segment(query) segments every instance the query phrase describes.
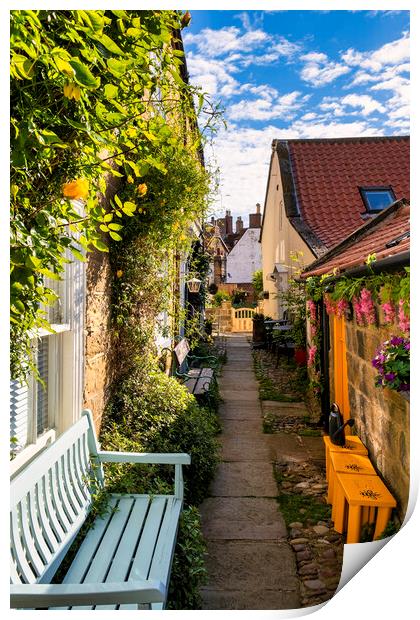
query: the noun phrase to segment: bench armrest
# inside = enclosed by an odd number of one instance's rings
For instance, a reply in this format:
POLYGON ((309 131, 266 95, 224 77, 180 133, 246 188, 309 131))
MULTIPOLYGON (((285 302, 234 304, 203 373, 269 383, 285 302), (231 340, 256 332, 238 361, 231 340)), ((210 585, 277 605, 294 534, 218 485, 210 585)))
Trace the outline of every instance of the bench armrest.
POLYGON ((117 462, 155 464, 189 465, 191 462, 191 456, 185 453, 147 453, 125 452, 103 451, 98 451, 98 457, 101 462, 117 462))
POLYGON ((135 580, 121 583, 94 583, 72 584, 21 584, 11 585, 11 594, 10 599, 12 608, 31 608, 35 607, 42 608, 54 606, 98 605, 102 604, 145 603, 165 602, 165 587, 160 581, 135 580))

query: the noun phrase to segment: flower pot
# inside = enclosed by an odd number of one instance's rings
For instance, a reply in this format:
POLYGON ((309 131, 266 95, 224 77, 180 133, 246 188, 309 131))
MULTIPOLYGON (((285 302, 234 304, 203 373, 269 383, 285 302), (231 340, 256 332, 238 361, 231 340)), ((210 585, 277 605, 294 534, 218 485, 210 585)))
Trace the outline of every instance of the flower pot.
POLYGON ((301 347, 297 347, 299 348, 296 348, 294 354, 294 358, 297 364, 301 366, 307 365, 306 364, 307 357, 306 348, 301 347))

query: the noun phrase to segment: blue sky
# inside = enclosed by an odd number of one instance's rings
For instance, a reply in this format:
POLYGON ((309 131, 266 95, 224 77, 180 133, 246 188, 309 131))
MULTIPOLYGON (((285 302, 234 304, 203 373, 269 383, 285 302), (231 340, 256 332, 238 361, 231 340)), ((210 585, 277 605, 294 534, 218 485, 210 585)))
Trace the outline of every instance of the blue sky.
POLYGON ((214 206, 216 214, 230 208, 233 215, 246 215, 255 210, 255 202, 264 202, 272 138, 315 138, 409 134, 409 37, 410 15, 408 11, 224 11, 191 10, 192 20, 189 28, 182 31, 191 83, 201 86, 225 111, 227 129, 221 129, 206 151, 206 158, 209 163, 216 161, 220 169, 220 190, 214 206))

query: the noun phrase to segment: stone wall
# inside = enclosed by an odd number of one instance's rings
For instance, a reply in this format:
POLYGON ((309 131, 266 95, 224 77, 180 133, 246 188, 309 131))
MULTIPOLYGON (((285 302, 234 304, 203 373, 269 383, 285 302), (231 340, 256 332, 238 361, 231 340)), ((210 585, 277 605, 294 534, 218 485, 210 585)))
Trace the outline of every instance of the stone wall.
MULTIPOLYGON (((391 336, 400 334, 397 328, 383 325, 364 327, 358 326, 354 317, 352 321, 346 321, 347 368, 350 410, 351 416, 356 420, 355 431, 368 449, 370 459, 388 487, 398 501, 398 511, 400 518, 404 516, 408 502, 409 488, 409 403, 402 395, 395 391, 375 387, 376 372, 371 362, 381 344, 391 336)), ((330 360, 331 401, 334 395, 333 343, 332 341, 330 360)), ((333 338, 333 328, 331 334, 333 338)))
POLYGON ((84 407, 92 410, 96 429, 99 433, 103 412, 109 396, 108 392, 113 376, 113 365, 111 320, 111 273, 108 254, 96 250, 89 254, 87 265, 87 284, 85 327, 85 370, 84 393, 84 407))
POLYGON ((211 320, 213 324, 213 332, 227 333, 232 331, 232 309, 231 302, 227 301, 223 301, 220 307, 210 308, 205 308, 205 315, 207 320, 211 320))

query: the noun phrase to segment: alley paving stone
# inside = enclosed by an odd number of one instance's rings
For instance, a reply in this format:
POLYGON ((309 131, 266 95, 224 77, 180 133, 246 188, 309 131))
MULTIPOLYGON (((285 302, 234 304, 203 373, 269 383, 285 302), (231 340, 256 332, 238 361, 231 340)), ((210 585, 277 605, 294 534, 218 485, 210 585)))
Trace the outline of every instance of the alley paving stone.
MULTIPOLYGON (((287 529, 276 500, 277 492, 273 474, 273 456, 276 452, 262 431, 262 419, 257 384, 253 371, 251 350, 247 336, 230 335, 227 339, 227 361, 219 381, 220 390, 223 401, 220 408, 222 460, 210 490, 210 496, 201 505, 203 532, 207 542, 208 552, 206 562, 210 580, 202 591, 204 609, 291 609, 300 607, 299 581, 297 577, 294 555, 286 541, 287 529)), ((305 456, 306 451, 300 446, 305 456)))

